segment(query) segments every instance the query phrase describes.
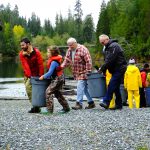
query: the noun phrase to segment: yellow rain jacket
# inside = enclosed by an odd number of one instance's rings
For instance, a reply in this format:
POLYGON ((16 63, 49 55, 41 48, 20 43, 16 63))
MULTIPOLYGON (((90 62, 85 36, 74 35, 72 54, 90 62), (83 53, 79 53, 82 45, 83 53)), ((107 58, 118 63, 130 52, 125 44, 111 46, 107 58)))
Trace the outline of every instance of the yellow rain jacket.
POLYGON ((148 74, 147 72, 146 83, 146 87, 150 87, 150 71, 148 74))
POLYGON ((134 65, 128 65, 127 69, 125 73, 124 80, 124 87, 128 90, 139 90, 139 87, 142 87, 142 82, 140 72, 138 68, 134 65))

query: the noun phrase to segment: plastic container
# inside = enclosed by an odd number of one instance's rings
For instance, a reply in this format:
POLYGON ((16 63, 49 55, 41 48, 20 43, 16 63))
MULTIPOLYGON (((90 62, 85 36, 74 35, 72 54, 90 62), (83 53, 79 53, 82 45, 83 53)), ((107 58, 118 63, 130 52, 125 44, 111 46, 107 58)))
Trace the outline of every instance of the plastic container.
POLYGON ((30 81, 32 85, 32 106, 34 106, 45 107, 46 105, 46 101, 45 92, 47 88, 50 83, 50 81, 48 80, 39 80, 39 77, 31 77, 31 80, 30 81))
POLYGON ((146 100, 146 106, 150 107, 150 87, 146 87, 148 88, 145 88, 145 92, 146 100))
POLYGON ((104 97, 106 92, 106 82, 105 78, 102 74, 98 73, 94 73, 96 72, 88 74, 88 79, 87 81, 88 85, 89 93, 91 97, 96 98, 104 97))
POLYGON ((127 92, 124 88, 124 84, 121 84, 120 87, 120 92, 122 100, 123 103, 127 103, 127 92))

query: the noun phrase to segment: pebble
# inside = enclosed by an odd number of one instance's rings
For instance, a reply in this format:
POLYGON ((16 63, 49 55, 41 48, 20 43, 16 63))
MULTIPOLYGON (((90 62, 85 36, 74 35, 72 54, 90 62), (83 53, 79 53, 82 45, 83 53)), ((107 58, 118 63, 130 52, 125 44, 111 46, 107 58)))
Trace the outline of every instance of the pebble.
MULTIPOLYGON (((55 100, 54 108, 54 112, 52 115, 34 114, 27 113, 30 108, 30 103, 26 100, 6 100, 1 100, 0 103, 0 141, 0 148, 5 149, 9 147, 10 150, 63 150, 135 150, 139 148, 147 148, 146 150, 150 149, 150 108, 130 109, 126 106, 121 110, 105 110, 100 107, 98 101, 96 101, 96 108, 89 110, 81 109, 83 110, 72 110, 68 113, 64 114, 60 114, 58 111, 62 109, 59 103, 55 100)), ((70 106, 73 106, 76 102, 68 101, 70 106)), ((84 100, 84 106, 88 104, 84 100)))

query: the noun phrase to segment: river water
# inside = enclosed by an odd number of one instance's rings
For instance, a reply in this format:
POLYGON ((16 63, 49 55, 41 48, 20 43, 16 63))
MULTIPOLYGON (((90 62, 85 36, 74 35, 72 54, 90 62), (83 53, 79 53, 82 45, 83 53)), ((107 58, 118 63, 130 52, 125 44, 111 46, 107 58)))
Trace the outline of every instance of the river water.
POLYGON ((17 58, 10 58, 12 59, 7 59, 2 61, 1 59, 0 64, 0 99, 4 99, 17 98, 22 98, 26 99, 27 97, 25 90, 25 88, 23 84, 23 72, 20 63, 17 58))
MULTIPOLYGON (((25 89, 25 87, 23 83, 23 71, 20 63, 18 59, 17 58, 15 59, 9 59, 2 61, 0 61, 0 99, 27 99, 27 95, 25 89)), ((70 81, 66 83, 69 83, 69 85, 66 85, 65 88, 66 88, 64 92, 67 94, 66 91, 69 90, 69 93, 72 94, 75 92, 71 91, 70 90, 70 89, 75 88, 76 81, 70 81)), ((70 77, 70 72, 67 70, 66 74, 69 74, 70 77)))

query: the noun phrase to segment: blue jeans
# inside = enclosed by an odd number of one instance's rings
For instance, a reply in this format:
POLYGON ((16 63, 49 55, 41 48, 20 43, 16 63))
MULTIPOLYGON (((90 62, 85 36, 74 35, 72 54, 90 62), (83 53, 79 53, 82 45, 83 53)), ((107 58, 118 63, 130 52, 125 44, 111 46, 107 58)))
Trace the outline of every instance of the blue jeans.
POLYGON ((88 103, 93 102, 93 101, 89 93, 87 84, 87 80, 78 80, 77 85, 77 102, 78 102, 82 105, 84 93, 86 95, 88 102, 88 103))
POLYGON ((118 71, 116 71, 116 72, 112 74, 112 77, 108 85, 107 91, 105 97, 103 98, 103 102, 104 102, 108 105, 109 105, 111 100, 113 96, 113 93, 115 93, 116 98, 115 100, 116 106, 122 107, 122 101, 120 91, 121 78, 122 79, 124 74, 118 71))

